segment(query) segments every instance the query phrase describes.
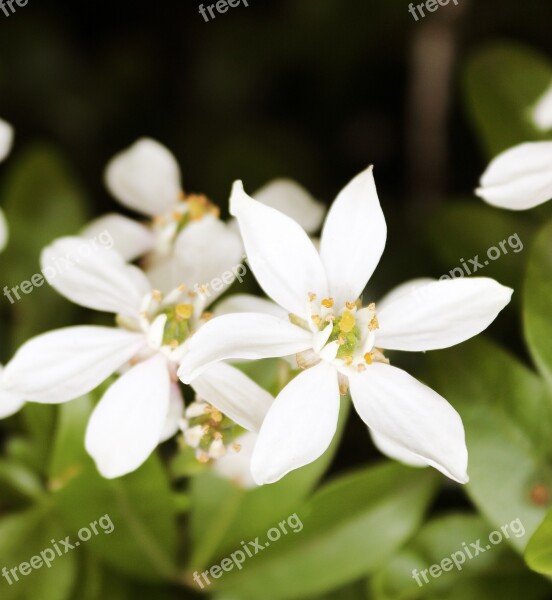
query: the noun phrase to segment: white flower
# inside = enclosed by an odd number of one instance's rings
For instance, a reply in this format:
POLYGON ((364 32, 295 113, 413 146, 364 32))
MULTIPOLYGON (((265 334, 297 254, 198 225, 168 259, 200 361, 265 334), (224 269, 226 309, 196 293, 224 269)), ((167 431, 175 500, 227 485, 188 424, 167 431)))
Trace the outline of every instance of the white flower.
MULTIPOLYGON (((176 369, 183 351, 182 343, 208 318, 202 314, 210 298, 181 286, 165 296, 158 291, 152 290, 145 274, 136 267, 127 264, 116 251, 101 248, 65 271, 50 277, 49 281, 56 290, 75 303, 97 310, 117 314, 117 327, 82 326, 65 328, 40 335, 25 343, 6 367, 3 378, 3 389, 27 400, 43 403, 61 403, 80 396, 94 389, 114 372, 121 372, 120 376, 107 390, 92 414, 87 428, 85 444, 103 476, 111 478, 131 472, 140 466, 159 443, 177 432, 184 402, 177 384, 176 369)), ((205 371, 192 386, 199 395, 246 429, 257 430, 272 400, 271 396, 237 369, 223 362, 205 371)), ((43 251, 42 264, 45 273, 64 256, 77 256, 82 243, 81 238, 61 238, 43 251)), ((227 255, 228 247, 213 244, 205 246, 203 255, 194 257, 212 269, 217 256, 220 261, 217 270, 224 270, 232 257, 227 255)), ((192 264, 189 271, 182 273, 182 280, 194 284, 200 265, 192 264)))
POLYGON ((258 484, 274 482, 292 470, 312 462, 326 450, 336 430, 341 393, 349 387, 355 408, 388 454, 406 462, 431 465, 458 482, 467 482, 467 454, 462 423, 458 414, 441 396, 398 368, 388 365, 382 349, 420 351, 443 348, 462 342, 485 329, 509 301, 512 291, 485 277, 432 282, 413 292, 412 284, 399 287, 383 301, 377 313, 374 303, 362 308, 359 299, 384 250, 387 229, 376 191, 371 167, 356 177, 338 196, 330 210, 322 232, 320 255, 299 225, 283 214, 255 201, 245 194, 240 181, 235 184, 231 200, 231 211, 238 219, 250 265, 264 291, 290 314, 289 320, 256 312, 225 315, 212 319, 190 340, 178 376, 190 383, 212 364, 228 358, 258 359, 298 353, 305 370, 283 389, 270 408, 263 423, 252 458, 252 475, 258 484))
POLYGON ((512 210, 524 210, 532 208, 545 202, 552 198, 552 142, 539 142, 525 143, 509 149, 495 157, 481 177, 480 186, 475 193, 491 205, 512 210))
POLYGON ((552 86, 551 84, 540 98, 539 98, 532 111, 532 120, 534 125, 542 132, 552 129, 552 86))
MULTIPOLYGON (((21 409, 25 402, 23 398, 17 394, 15 394, 6 390, 0 384, 0 419, 4 419, 16 413, 21 409)), ((0 367, 0 383, 2 379, 4 368, 1 364, 0 367)))
MULTIPOLYGON (((14 135, 12 126, 0 118, 0 162, 2 162, 7 156, 11 150, 14 135)), ((3 211, 0 208, 0 252, 4 249, 7 243, 8 237, 8 230, 3 211)))

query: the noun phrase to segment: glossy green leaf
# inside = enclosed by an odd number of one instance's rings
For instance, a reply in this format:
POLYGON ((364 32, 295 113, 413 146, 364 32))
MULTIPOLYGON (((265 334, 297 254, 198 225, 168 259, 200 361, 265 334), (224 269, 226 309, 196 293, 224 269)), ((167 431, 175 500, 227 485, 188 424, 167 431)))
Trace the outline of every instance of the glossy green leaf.
POLYGON ((532 247, 529 259, 523 297, 524 307, 524 326, 526 340, 536 365, 552 387, 552 221, 537 236, 532 247))
POLYGON ((465 96, 468 112, 474 123, 489 158, 508 148, 523 142, 545 139, 546 135, 538 130, 532 122, 531 113, 534 106, 552 82, 552 65, 548 58, 527 47, 517 44, 499 43, 488 47, 472 56, 466 67, 464 81, 465 96))
POLYGON ((430 372, 429 383, 458 410, 464 422, 469 458, 468 472, 470 481, 466 488, 469 495, 484 516, 497 529, 517 518, 521 519, 527 534, 520 538, 510 538, 509 542, 521 553, 529 537, 543 519, 546 509, 532 499, 532 493, 538 485, 552 490, 552 402, 545 386, 538 376, 496 345, 481 337, 448 350, 429 354, 430 372))
MULTIPOLYGON (((252 598, 291 599, 327 592, 358 579, 383 565, 389 558, 417 529, 438 485, 439 477, 434 471, 409 469, 392 462, 362 470, 340 478, 325 486, 306 504, 293 507, 304 527, 294 533, 290 531, 277 541, 266 542, 276 533, 258 529, 255 536, 264 547, 262 552, 246 560, 241 571, 234 568, 215 582, 217 586, 245 600, 252 598)), ((279 528, 276 521, 271 527, 279 528)))
POLYGON ((537 572, 552 576, 552 510, 550 510, 543 521, 530 539, 525 552, 525 560, 530 567, 537 572))

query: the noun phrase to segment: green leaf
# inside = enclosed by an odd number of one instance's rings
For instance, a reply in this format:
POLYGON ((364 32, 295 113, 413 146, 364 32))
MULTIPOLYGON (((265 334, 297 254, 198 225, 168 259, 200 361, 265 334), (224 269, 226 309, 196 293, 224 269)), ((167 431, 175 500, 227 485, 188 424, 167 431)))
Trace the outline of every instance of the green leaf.
POLYGON ((472 56, 466 66, 464 77, 464 87, 467 109, 479 133, 483 145, 489 158, 508 148, 524 142, 541 140, 548 137, 534 126, 531 119, 532 108, 552 83, 552 66, 548 58, 522 45, 511 43, 502 43, 490 46, 472 56))
POLYGON ((190 562, 191 570, 202 568, 216 555, 220 555, 238 546, 241 540, 255 537, 259 531, 265 530, 289 515, 307 497, 327 468, 335 453, 345 424, 349 409, 350 401, 342 401, 338 429, 329 448, 319 459, 307 466, 292 472, 276 483, 246 490, 225 479, 221 479, 211 471, 205 472, 194 478, 191 485, 192 499, 191 534, 193 553, 190 562))
MULTIPOLYGON (((549 585, 542 579, 528 572, 524 564, 503 541, 493 545, 488 538, 493 533, 493 540, 499 541, 491 527, 480 516, 461 514, 451 514, 431 520, 417 533, 415 537, 374 576, 369 585, 373 600, 464 600, 471 597, 480 600, 518 600, 521 596, 526 600, 538 600, 547 598, 550 590, 549 585), (431 568, 436 576, 427 571, 431 568), (432 565, 439 565, 439 569, 432 565)), ((520 535, 523 530, 516 522, 513 530, 506 530, 509 536, 520 535)))
MULTIPOLYGON (((76 548, 59 556, 55 555, 51 540, 64 540, 68 534, 43 506, 8 516, 0 519, 0 568, 5 566, 9 573, 9 579, 5 576, 0 582, 2 600, 25 600, 29 598, 36 600, 68 600, 76 579, 76 548), (24 576, 19 573, 19 568, 22 563, 27 563, 46 549, 52 550, 46 556, 55 556, 49 569, 43 561, 40 568, 30 570, 29 574, 24 576), (17 571, 13 574, 10 570, 16 567, 17 571)), ((30 569, 24 565, 24 572, 30 569)), ((35 562, 39 565, 38 558, 35 562)))
POLYGON ((540 378, 496 345, 481 337, 448 350, 429 354, 430 371, 429 376, 431 385, 439 392, 459 411, 465 426, 468 452, 470 481, 466 488, 470 497, 490 523, 497 529, 519 517, 528 533, 520 538, 510 538, 509 542, 521 553, 530 535, 544 518, 545 508, 532 500, 532 492, 538 485, 552 490, 551 447, 552 431, 552 404, 546 388, 540 378))
MULTIPOLYGON (((223 574, 215 585, 243 600, 252 598, 291 599, 330 591, 349 582, 354 581, 382 566, 413 533, 418 527, 438 485, 439 478, 434 471, 410 469, 394 463, 386 464, 362 470, 340 478, 324 487, 306 504, 294 510, 304 526, 271 543, 268 549, 266 542, 270 535, 259 530, 255 533, 265 548, 263 552, 245 560, 241 571, 235 569, 223 574)), ((278 522, 273 522, 271 526, 278 529, 278 522)))
POLYGON ((456 202, 445 205, 434 214, 426 228, 430 245, 442 268, 442 274, 450 277, 475 276, 482 276, 494 278, 504 285, 512 286, 516 289, 521 286, 526 257, 527 247, 536 228, 529 220, 505 211, 499 211, 480 202, 456 202))
MULTIPOLYGON (((53 147, 40 144, 26 150, 8 164, 8 169, 0 195, 9 226, 10 236, 8 247, 0 259, 0 266, 5 284, 10 288, 21 285, 22 281, 30 281, 34 274, 40 274, 39 256, 41 249, 55 238, 65 235, 75 235, 85 222, 87 217, 86 204, 81 190, 63 159, 53 147)), ((40 284, 31 289, 32 298, 19 290, 12 294, 15 330, 14 343, 18 344, 32 336, 49 328, 66 325, 71 305, 45 283, 40 284)))
POLYGON ((87 396, 60 406, 56 437, 50 470, 50 486, 55 492, 54 499, 65 522, 76 531, 107 514, 115 529, 108 534, 107 519, 105 529, 87 543, 87 548, 112 568, 136 579, 155 582, 170 579, 175 576, 175 568, 177 544, 176 506, 167 476, 157 456, 153 455, 141 468, 125 477, 113 480, 106 480, 99 475, 91 459, 84 450, 84 436, 86 425, 92 406, 91 398, 87 396))
POLYGON ((525 552, 525 559, 530 568, 540 573, 548 575, 552 575, 552 510, 550 510, 543 521, 530 539, 525 552))
POLYGON ((532 247, 529 259, 523 297, 524 305, 524 326, 525 336, 528 346, 536 365, 545 377, 548 382, 552 387, 552 221, 537 236, 532 247))

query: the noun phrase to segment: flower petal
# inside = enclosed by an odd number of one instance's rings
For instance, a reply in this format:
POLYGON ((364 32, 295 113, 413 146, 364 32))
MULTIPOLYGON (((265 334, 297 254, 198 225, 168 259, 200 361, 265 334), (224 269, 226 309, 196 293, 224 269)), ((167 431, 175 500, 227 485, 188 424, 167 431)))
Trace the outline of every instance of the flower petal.
POLYGON ((98 218, 90 222, 81 233, 82 237, 92 240, 96 239, 100 240, 105 240, 104 246, 109 248, 114 247, 117 252, 127 261, 132 261, 140 257, 153 249, 155 242, 155 237, 149 228, 137 221, 115 213, 111 213, 98 218))
POLYGON ((215 316, 220 316, 226 314, 231 314, 247 312, 261 313, 271 315, 283 319, 288 319, 288 313, 278 305, 270 300, 249 294, 234 294, 229 296, 217 303, 213 311, 215 316))
POLYGON ((253 198, 265 205, 275 209, 283 213, 295 221, 309 234, 313 234, 321 227, 326 210, 324 205, 316 200, 309 194, 307 190, 293 180, 281 178, 271 181, 253 194, 253 198))
POLYGON ((378 313, 386 308, 385 307, 392 304, 403 296, 410 296, 419 293, 419 290, 426 285, 435 281, 437 279, 429 278, 417 278, 415 279, 409 280, 395 287, 377 302, 377 309, 378 313))
POLYGON ((92 309, 135 317, 139 315, 142 299, 151 289, 148 279, 136 266, 126 264, 122 256, 115 251, 89 241, 80 237, 65 237, 57 240, 43 250, 41 256, 41 264, 44 275, 50 284, 61 294, 76 304, 92 309))
POLYGON ((320 254, 326 271, 330 288, 330 295, 334 297, 336 306, 341 307, 347 302, 354 302, 361 294, 379 262, 385 247, 387 232, 385 220, 378 197, 373 175, 373 168, 370 167, 357 176, 340 192, 329 211, 322 233, 320 254))
POLYGON ((425 460, 411 452, 401 445, 394 442, 389 438, 369 428, 368 430, 375 446, 385 455, 404 464, 415 467, 424 467, 429 465, 425 460))
POLYGON ((178 202, 182 187, 179 167, 175 158, 167 148, 155 140, 143 137, 127 149, 115 156, 106 167, 105 180, 108 189, 121 204, 143 214, 152 216, 159 215, 168 211, 178 202))
POLYGON ((409 293, 396 296, 396 300, 386 302, 378 312, 379 329, 376 333, 376 346, 386 349, 413 351, 422 351, 446 348, 462 342, 482 332, 492 323, 502 309, 509 303, 513 290, 504 286, 489 278, 456 279, 435 281, 415 288, 409 293))
POLYGON ((237 218, 244 243, 248 261, 259 283, 267 295, 288 311, 302 317, 306 316, 309 292, 317 293, 322 297, 327 297, 327 286, 326 277, 319 254, 301 226, 292 219, 278 211, 250 198, 244 191, 242 183, 239 181, 234 184, 230 204, 230 212, 237 218))
POLYGON ((0 118, 0 163, 7 157, 11 150, 13 144, 14 132, 13 127, 8 123, 0 118))
POLYGON ((509 149, 495 157, 481 178, 480 187, 476 190, 476 194, 492 205, 512 210, 524 210, 532 208, 547 201, 552 198, 552 142, 534 142, 519 145, 509 149))
POLYGON ((20 395, 9 392, 4 389, 2 382, 2 378, 4 370, 4 366, 0 365, 0 419, 3 419, 13 415, 19 411, 25 403, 25 401, 20 395))
POLYGON ((210 365, 216 362, 229 359, 255 359, 279 357, 297 353, 312 347, 312 334, 289 322, 270 315, 255 313, 240 313, 216 317, 205 324, 190 339, 185 348, 185 352, 178 374, 183 383, 189 383, 210 365))
POLYGON ((332 365, 322 362, 297 375, 277 396, 264 421, 253 453, 251 469, 254 480, 260 485, 277 481, 289 472, 312 462, 324 453, 334 436, 338 421, 340 398, 337 371, 332 365))
POLYGON ((38 336, 26 342, 4 368, 3 385, 6 390, 32 401, 51 404, 64 402, 78 397, 92 390, 135 355, 145 344, 144 335, 113 328, 89 326, 77 326, 52 331, 38 336))
POLYGON ((221 362, 212 365, 193 381, 192 386, 198 396, 199 400, 203 400, 214 406, 221 412, 246 429, 253 431, 259 430, 268 410, 273 402, 273 398, 270 394, 237 368, 221 362))
POLYGON ((140 467, 158 445, 169 410, 170 380, 166 359, 158 353, 149 359, 134 366, 110 386, 91 415, 86 432, 85 445, 87 451, 95 461, 99 471, 105 478, 115 478, 131 472, 140 467))
POLYGON ((460 416, 444 398, 400 369, 380 363, 373 363, 364 372, 348 375, 352 399, 357 411, 366 424, 374 431, 419 457, 452 479, 461 483, 467 483, 467 452, 463 425, 460 416))
POLYGON ((229 448, 225 455, 214 461, 213 470, 220 476, 231 481, 240 487, 247 489, 256 487, 256 483, 253 479, 251 472, 251 460, 255 445, 258 438, 258 434, 251 432, 246 432, 235 441, 240 447, 239 452, 229 448))
POLYGON ((8 228, 6 220, 3 212, 0 208, 0 252, 3 251, 7 244, 8 238, 8 228))
POLYGON ((544 132, 552 129, 552 85, 550 85, 545 92, 539 99, 533 109, 532 114, 532 119, 534 124, 539 130, 544 132))
POLYGON ((183 415, 184 407, 184 401, 178 384, 171 382, 170 389, 169 408, 161 434, 159 441, 161 443, 166 441, 173 437, 176 434, 180 427, 180 422, 183 415))
POLYGON ((206 291, 201 292, 208 297, 208 303, 213 301, 225 291, 234 281, 238 275, 242 276, 245 272, 242 262, 243 258, 243 247, 240 237, 225 223, 211 215, 207 215, 202 218, 187 225, 177 238, 174 250, 177 272, 173 287, 185 283, 191 290, 199 286, 206 286, 206 291))

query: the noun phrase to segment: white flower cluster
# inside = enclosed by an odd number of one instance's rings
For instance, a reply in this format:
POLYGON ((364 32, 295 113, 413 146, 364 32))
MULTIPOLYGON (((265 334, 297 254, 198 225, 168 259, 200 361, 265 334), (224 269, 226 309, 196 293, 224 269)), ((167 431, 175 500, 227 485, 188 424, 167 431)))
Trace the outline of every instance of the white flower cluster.
MULTIPOLYGON (((321 227, 325 210, 302 188, 289 180, 275 180, 250 198, 239 181, 234 185, 229 206, 235 221, 223 223, 215 206, 204 196, 183 192, 179 167, 173 155, 158 142, 144 138, 114 158, 106 168, 106 186, 122 205, 150 218, 147 224, 114 213, 94 221, 81 234, 87 238, 107 229, 114 240, 114 247, 100 250, 50 282, 57 291, 78 305, 115 315, 115 327, 77 326, 48 332, 25 342, 2 372, 1 415, 13 414, 24 402, 61 403, 88 393, 114 374, 118 376, 101 398, 89 421, 84 444, 103 475, 112 479, 137 469, 158 445, 180 431, 201 462, 215 461, 220 472, 247 485, 273 483, 292 470, 312 462, 326 450, 336 431, 341 396, 350 392, 356 410, 369 429, 376 445, 386 454, 410 465, 434 467, 461 484, 467 481, 467 452, 461 418, 445 399, 388 361, 386 350, 423 351, 453 346, 485 330, 509 301, 513 291, 486 277, 445 281, 424 280, 424 294, 419 293, 420 280, 400 286, 379 302, 361 297, 384 251, 387 233, 371 167, 354 178, 337 196, 325 221, 319 243, 308 237, 321 227), (284 357, 302 371, 274 398, 228 361, 272 358, 284 357), (252 273, 271 301, 240 293, 215 302, 234 280, 228 277, 216 294, 201 293, 203 285, 241 262, 245 250, 252 273), (196 400, 185 408, 180 381, 194 389, 196 400), (251 433, 234 439, 235 424, 251 433)), ((74 249, 83 237, 59 238, 41 252, 43 265, 74 249)))

